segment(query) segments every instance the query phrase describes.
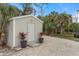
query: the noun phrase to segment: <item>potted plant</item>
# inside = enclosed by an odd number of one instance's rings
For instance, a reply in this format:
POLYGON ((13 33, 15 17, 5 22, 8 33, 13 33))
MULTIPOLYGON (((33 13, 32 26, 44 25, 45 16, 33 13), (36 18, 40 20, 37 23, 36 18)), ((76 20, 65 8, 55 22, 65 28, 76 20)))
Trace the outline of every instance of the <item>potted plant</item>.
POLYGON ((40 42, 38 43, 43 43, 44 39, 42 36, 43 34, 43 32, 40 32, 38 41, 40 42))
POLYGON ((26 36, 27 35, 23 32, 21 32, 20 31, 19 36, 21 40, 20 42, 21 44, 21 48, 26 48, 27 46, 27 40, 25 40, 26 36))

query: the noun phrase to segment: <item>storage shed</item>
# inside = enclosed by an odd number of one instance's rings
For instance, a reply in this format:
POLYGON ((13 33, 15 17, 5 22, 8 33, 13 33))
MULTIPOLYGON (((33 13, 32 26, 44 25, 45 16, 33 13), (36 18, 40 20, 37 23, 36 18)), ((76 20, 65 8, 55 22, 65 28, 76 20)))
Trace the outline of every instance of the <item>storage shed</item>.
POLYGON ((37 42, 37 41, 39 37, 39 33, 42 32, 43 28, 43 21, 36 17, 37 16, 29 15, 23 15, 25 16, 20 16, 11 18, 7 28, 8 28, 8 34, 7 45, 11 47, 15 47, 20 46, 20 40, 18 36, 20 31, 21 32, 27 33, 26 40, 29 42, 37 42))

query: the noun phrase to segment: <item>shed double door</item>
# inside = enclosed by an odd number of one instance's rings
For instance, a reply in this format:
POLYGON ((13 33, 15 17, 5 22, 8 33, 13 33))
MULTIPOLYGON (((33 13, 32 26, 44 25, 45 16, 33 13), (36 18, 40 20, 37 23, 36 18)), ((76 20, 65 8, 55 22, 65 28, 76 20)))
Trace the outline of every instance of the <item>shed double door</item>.
POLYGON ((34 24, 30 24, 32 23, 28 24, 28 42, 33 41, 34 41, 35 37, 35 30, 34 26, 35 28, 34 24))

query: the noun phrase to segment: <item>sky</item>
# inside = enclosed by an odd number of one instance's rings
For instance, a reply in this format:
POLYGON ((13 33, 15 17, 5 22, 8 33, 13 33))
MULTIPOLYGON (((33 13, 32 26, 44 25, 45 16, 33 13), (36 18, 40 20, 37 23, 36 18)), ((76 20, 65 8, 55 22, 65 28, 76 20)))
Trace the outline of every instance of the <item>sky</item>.
MULTIPOLYGON (((59 13, 61 13, 65 11, 65 12, 69 14, 74 15, 76 14, 76 10, 79 10, 79 3, 49 3, 45 6, 45 10, 44 14, 47 15, 53 11, 55 11, 59 13)), ((19 8, 20 9, 22 9, 22 6, 20 4, 16 3, 10 3, 10 4, 15 6, 19 8)), ((40 14, 39 10, 36 6, 35 8, 37 11, 37 15, 40 14)))

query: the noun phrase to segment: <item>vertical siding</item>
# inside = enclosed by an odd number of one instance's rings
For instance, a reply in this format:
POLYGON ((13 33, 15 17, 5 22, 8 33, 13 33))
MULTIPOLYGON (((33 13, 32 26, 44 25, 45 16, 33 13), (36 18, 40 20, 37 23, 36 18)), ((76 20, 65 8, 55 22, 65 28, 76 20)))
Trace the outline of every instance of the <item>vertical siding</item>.
POLYGON ((13 21, 10 21, 7 29, 8 29, 8 40, 7 43, 8 41, 7 45, 11 47, 13 46, 13 21))
POLYGON ((42 31, 42 24, 40 23, 36 23, 36 41, 38 41, 40 31, 41 33, 42 31))
POLYGON ((19 32, 23 32, 27 33, 27 26, 26 22, 22 21, 18 20, 20 21, 17 20, 15 23, 15 27, 16 25, 15 30, 15 38, 16 42, 15 40, 15 45, 18 46, 20 45, 19 32))

